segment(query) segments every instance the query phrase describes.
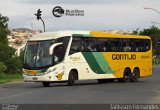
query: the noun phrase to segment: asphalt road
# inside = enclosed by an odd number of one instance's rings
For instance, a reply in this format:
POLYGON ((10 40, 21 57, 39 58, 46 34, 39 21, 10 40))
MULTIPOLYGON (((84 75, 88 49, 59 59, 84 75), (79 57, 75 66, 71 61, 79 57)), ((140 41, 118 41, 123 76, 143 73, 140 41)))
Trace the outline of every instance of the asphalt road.
POLYGON ((138 82, 134 83, 129 82, 127 83, 120 83, 116 82, 112 83, 99 84, 96 80, 82 81, 78 81, 76 86, 66 86, 66 83, 53 83, 51 86, 46 88, 44 86, 43 88, 41 83, 34 83, 18 82, 3 84, 0 85, 0 104, 105 104, 118 103, 125 104, 130 103, 141 104, 145 103, 146 104, 155 104, 160 103, 160 67, 154 67, 153 70, 153 75, 152 77, 142 78, 138 82))

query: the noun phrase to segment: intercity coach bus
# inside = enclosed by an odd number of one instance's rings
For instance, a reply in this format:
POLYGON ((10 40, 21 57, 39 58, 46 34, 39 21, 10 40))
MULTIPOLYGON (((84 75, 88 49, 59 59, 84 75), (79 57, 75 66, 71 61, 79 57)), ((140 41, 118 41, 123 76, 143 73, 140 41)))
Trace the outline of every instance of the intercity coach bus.
POLYGON ((25 49, 24 60, 23 73, 24 81, 42 82, 43 86, 46 87, 50 86, 50 83, 55 82, 68 82, 69 86, 75 85, 76 80, 82 80, 97 79, 99 83, 104 83, 104 82, 117 80, 121 82, 125 82, 129 81, 134 82, 138 81, 138 78, 146 77, 152 75, 152 45, 150 37, 148 36, 127 35, 123 34, 114 34, 106 32, 82 31, 58 31, 56 32, 47 32, 36 35, 30 38, 27 42, 25 49))

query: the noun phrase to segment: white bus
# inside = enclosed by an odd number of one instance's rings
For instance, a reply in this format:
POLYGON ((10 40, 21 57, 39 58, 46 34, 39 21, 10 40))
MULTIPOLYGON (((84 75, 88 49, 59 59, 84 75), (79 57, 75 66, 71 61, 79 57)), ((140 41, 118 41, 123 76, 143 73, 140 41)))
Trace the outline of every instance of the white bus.
POLYGON ((50 32, 42 33, 30 38, 27 42, 25 49, 24 61, 23 72, 24 81, 42 82, 43 86, 47 87, 53 82, 68 82, 68 85, 74 85, 76 80, 80 80, 97 79, 99 83, 103 83, 109 80, 113 81, 115 78, 119 81, 125 82, 129 81, 134 82, 138 81, 138 78, 142 77, 151 76, 152 74, 152 50, 151 41, 150 37, 146 36, 125 35, 119 34, 113 34, 105 32, 80 31, 79 31, 60 31, 56 32, 50 32))

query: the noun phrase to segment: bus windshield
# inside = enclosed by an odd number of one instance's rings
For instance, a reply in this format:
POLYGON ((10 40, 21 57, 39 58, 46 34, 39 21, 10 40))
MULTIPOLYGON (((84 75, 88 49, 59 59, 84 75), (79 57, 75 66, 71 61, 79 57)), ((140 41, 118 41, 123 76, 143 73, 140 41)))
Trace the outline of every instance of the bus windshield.
POLYGON ((52 65, 52 60, 53 62, 52 57, 53 59, 52 55, 49 54, 49 49, 52 44, 53 44, 54 40, 49 40, 45 41, 29 41, 26 45, 24 60, 24 68, 33 69, 46 67, 52 65))

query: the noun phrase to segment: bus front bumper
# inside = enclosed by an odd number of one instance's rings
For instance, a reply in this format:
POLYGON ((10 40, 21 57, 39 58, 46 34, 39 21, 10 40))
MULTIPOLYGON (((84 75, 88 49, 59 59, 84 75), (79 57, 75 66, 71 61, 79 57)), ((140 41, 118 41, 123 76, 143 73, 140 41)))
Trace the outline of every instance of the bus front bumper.
POLYGON ((53 75, 49 74, 45 74, 40 76, 36 75, 34 76, 33 74, 32 76, 30 75, 23 74, 24 81, 27 82, 46 82, 46 81, 50 82, 55 81, 59 81, 57 77, 53 75))

